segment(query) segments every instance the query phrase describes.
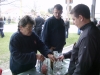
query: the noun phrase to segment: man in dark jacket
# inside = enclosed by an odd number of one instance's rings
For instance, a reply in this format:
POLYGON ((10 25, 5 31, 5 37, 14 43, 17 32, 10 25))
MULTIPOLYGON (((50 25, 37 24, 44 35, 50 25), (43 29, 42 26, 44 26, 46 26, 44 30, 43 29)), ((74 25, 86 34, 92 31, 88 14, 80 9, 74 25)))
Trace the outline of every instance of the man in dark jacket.
POLYGON ((66 18, 64 24, 65 22, 65 28, 66 34, 66 38, 68 38, 69 31, 70 23, 68 19, 69 18, 66 18))
POLYGON ((62 52, 62 50, 65 44, 65 27, 63 19, 61 17, 62 11, 63 9, 61 5, 60 4, 56 4, 53 9, 53 16, 48 19, 47 20, 44 25, 44 28, 42 34, 42 38, 43 42, 47 45, 48 48, 54 51, 62 52))
POLYGON ((4 23, 3 18, 0 18, 0 34, 2 39, 4 36, 4 32, 3 31, 4 27, 4 23))
POLYGON ((99 75, 100 69, 100 33, 99 29, 95 26, 93 22, 90 21, 90 11, 88 7, 89 6, 87 6, 83 4, 80 4, 76 5, 71 11, 71 15, 74 23, 81 31, 82 29, 82 33, 81 33, 79 38, 77 42, 74 45, 72 50, 60 57, 61 60, 65 58, 70 58, 70 62, 69 69, 68 71, 69 75, 99 75))
POLYGON ((11 37, 9 46, 10 52, 10 65, 11 73, 12 71, 13 75, 16 75, 29 70, 33 68, 34 69, 35 69, 36 61, 37 59, 43 61, 43 59, 44 57, 42 56, 48 57, 53 61, 55 60, 53 55, 52 54, 52 53, 44 44, 34 32, 32 32, 32 29, 34 25, 34 20, 29 16, 25 16, 19 21, 18 26, 18 31, 11 36, 13 37, 11 37), (40 53, 44 55, 37 54, 37 50, 39 50, 40 53))
POLYGON ((45 20, 41 17, 38 15, 37 16, 35 19, 36 24, 34 28, 35 33, 41 38, 42 25, 43 25, 45 20))

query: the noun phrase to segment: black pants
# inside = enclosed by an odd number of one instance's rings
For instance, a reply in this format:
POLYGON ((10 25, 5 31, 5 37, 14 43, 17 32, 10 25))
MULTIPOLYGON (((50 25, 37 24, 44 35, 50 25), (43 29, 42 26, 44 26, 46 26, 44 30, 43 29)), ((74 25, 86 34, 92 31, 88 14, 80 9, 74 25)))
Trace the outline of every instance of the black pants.
POLYGON ((3 39, 4 36, 3 29, 0 29, 0 34, 3 39))

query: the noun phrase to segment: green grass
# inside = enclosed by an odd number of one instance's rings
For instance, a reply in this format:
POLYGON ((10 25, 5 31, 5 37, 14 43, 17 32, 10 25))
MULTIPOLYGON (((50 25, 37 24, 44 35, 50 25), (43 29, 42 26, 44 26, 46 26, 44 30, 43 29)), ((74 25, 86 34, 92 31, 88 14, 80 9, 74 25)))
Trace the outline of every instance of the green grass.
MULTIPOLYGON (((9 51, 9 44, 10 38, 12 34, 11 32, 5 32, 5 37, 4 38, 0 38, 0 66, 3 62, 4 63, 8 61, 9 61, 10 52, 9 51)), ((70 32, 69 37, 70 38, 66 39, 66 45, 64 46, 67 46, 72 44, 77 41, 77 40, 79 36, 75 33, 71 33, 70 32)))
POLYGON ((7 62, 9 59, 9 53, 10 55, 9 50, 9 41, 12 34, 13 33, 8 32, 10 33, 7 32, 3 34, 5 34, 5 37, 3 38, 0 37, 0 64, 7 62))
POLYGON ((68 38, 66 40, 66 45, 64 46, 68 46, 76 42, 77 42, 77 41, 79 37, 80 36, 75 33, 70 33, 68 38))

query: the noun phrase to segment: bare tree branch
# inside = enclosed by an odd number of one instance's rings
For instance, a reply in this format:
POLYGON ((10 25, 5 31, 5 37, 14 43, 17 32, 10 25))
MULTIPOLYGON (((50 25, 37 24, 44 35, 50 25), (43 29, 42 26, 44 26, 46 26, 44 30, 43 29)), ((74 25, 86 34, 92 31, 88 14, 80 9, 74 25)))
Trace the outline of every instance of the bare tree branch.
MULTIPOLYGON (((13 1, 5 4, 1 4, 0 2, 0 5, 6 5, 11 4, 17 1, 18 1, 20 0, 15 0, 13 1)), ((7 0, 2 0, 5 1, 7 0)))

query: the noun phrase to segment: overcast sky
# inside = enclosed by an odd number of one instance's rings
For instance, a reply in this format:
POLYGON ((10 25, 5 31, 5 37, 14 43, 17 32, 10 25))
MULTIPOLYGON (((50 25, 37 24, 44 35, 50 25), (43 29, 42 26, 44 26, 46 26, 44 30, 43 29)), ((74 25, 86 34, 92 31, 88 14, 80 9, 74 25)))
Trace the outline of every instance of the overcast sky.
MULTIPOLYGON (((39 8, 37 8, 39 12, 40 11, 42 10, 43 11, 47 11, 49 7, 50 9, 52 7, 56 4, 61 4, 62 5, 64 10, 62 11, 66 12, 66 8, 67 4, 65 4, 65 0, 7 0, 7 1, 2 3, 2 4, 6 4, 11 2, 14 1, 13 3, 6 5, 2 5, 1 7, 2 11, 5 11, 9 9, 14 8, 16 10, 21 9, 21 7, 22 5, 22 9, 25 11, 31 11, 31 9, 34 9, 34 4, 37 5, 35 6, 39 8)), ((72 6, 73 7, 78 4, 82 3, 88 5, 91 11, 92 0, 73 0, 73 4, 71 4, 72 6)), ((100 0, 96 0, 96 11, 94 12, 99 13, 100 13, 99 7, 100 3, 100 0)))
MULTIPOLYGON (((1 6, 4 8, 1 10, 6 9, 10 7, 14 7, 18 8, 18 5, 20 8, 21 4, 21 1, 22 1, 22 6, 27 9, 32 9, 34 4, 34 1, 36 2, 38 7, 42 10, 47 10, 49 8, 54 6, 54 5, 59 3, 60 4, 64 7, 65 10, 66 3, 65 5, 65 0, 11 0, 7 0, 7 1, 2 4, 4 4, 14 1, 15 1, 15 2, 11 4, 1 6)), ((89 6, 89 8, 91 8, 92 0, 73 0, 73 2, 72 6, 74 6, 81 3, 85 4, 89 6)), ((96 12, 100 12, 99 8, 100 0, 96 0, 96 12)))

